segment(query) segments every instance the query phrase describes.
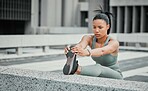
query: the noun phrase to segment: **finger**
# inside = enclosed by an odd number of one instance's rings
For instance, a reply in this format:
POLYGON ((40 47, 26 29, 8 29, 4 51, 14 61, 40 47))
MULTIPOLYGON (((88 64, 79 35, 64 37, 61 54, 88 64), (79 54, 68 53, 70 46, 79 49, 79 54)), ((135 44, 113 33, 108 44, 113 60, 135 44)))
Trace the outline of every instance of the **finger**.
POLYGON ((78 48, 75 46, 70 48, 72 49, 70 50, 76 50, 78 48))
POLYGON ((67 48, 64 49, 64 54, 67 54, 68 52, 67 48))
POLYGON ((74 54, 79 55, 79 53, 77 52, 74 54))
POLYGON ((80 51, 76 48, 78 47, 74 47, 73 49, 72 47, 72 51, 76 53, 78 53, 80 51))
POLYGON ((70 50, 74 53, 78 53, 78 51, 74 50, 70 50))
POLYGON ((71 49, 69 44, 67 47, 67 50, 70 50, 71 49))
POLYGON ((71 49, 76 46, 73 45, 69 45, 71 46, 69 48, 71 49))
POLYGON ((77 50, 81 50, 81 47, 77 47, 77 50))

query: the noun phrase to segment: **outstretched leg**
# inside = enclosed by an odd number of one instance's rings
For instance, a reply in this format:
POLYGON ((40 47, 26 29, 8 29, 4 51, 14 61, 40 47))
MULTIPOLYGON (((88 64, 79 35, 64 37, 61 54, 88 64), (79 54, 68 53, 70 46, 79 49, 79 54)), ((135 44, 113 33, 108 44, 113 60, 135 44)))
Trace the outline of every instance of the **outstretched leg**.
POLYGON ((99 77, 111 78, 118 79, 123 79, 122 74, 119 72, 108 67, 103 66, 99 64, 95 64, 95 65, 84 66, 80 67, 80 71, 79 74, 82 75, 90 76, 99 77))

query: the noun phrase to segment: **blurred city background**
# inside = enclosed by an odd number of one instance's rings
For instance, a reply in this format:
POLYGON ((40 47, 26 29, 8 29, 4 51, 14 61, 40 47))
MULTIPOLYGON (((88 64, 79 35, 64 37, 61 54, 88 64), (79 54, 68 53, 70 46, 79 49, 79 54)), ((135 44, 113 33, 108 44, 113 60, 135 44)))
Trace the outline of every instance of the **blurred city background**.
MULTIPOLYGON (((125 80, 137 81, 148 82, 148 0, 0 0, 0 65, 25 69, 30 69, 34 70, 47 71, 61 72, 62 68, 66 61, 63 48, 67 45, 72 44, 76 44, 83 35, 88 34, 92 34, 92 19, 96 13, 94 10, 100 9, 100 5, 104 11, 109 11, 113 13, 111 31, 110 36, 115 38, 120 42, 119 63, 124 76, 125 80)), ((82 65, 89 65, 95 63, 88 57, 78 57, 79 63, 82 65)))

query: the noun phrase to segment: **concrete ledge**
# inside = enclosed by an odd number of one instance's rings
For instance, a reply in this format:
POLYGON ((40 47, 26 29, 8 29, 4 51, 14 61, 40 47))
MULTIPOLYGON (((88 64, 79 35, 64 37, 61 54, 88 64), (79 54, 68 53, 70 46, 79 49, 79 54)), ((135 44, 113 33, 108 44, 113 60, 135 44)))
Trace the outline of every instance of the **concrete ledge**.
POLYGON ((110 79, 95 77, 91 77, 76 75, 70 75, 68 76, 61 73, 47 72, 36 71, 30 70, 25 70, 12 68, 4 67, 1 66, 0 69, 0 87, 1 91, 22 91, 146 91, 148 88, 148 83, 132 81, 128 81, 120 80, 110 79))
POLYGON ((148 5, 148 4, 147 0, 110 0, 110 6, 143 6, 148 5))
POLYGON ((88 28, 86 27, 51 27, 49 31, 49 34, 87 34, 88 32, 88 28))
POLYGON ((36 34, 83 34, 88 33, 88 28, 86 27, 49 27, 51 28, 47 27, 37 27, 36 30, 36 34))

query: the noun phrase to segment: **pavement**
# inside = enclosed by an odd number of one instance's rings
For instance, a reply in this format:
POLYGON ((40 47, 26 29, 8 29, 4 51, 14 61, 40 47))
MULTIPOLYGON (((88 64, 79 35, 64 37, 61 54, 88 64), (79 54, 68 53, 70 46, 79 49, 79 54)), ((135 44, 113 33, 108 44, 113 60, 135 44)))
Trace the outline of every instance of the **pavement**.
MULTIPOLYGON (((39 48, 37 49, 26 49, 25 54, 21 55, 11 54, 7 55, 3 53, 0 54, 0 65, 3 66, 15 67, 16 68, 33 70, 44 71, 48 71, 61 72, 64 65, 66 61, 66 58, 64 54, 63 50, 59 49, 50 49, 49 53, 42 53, 42 52, 39 48)), ((134 51, 119 51, 119 55, 118 58, 119 64, 121 68, 121 70, 125 79, 127 80, 140 81, 144 82, 148 82, 148 52, 134 51)), ((91 65, 96 63, 89 57, 78 57, 79 63, 82 66, 91 65)))

